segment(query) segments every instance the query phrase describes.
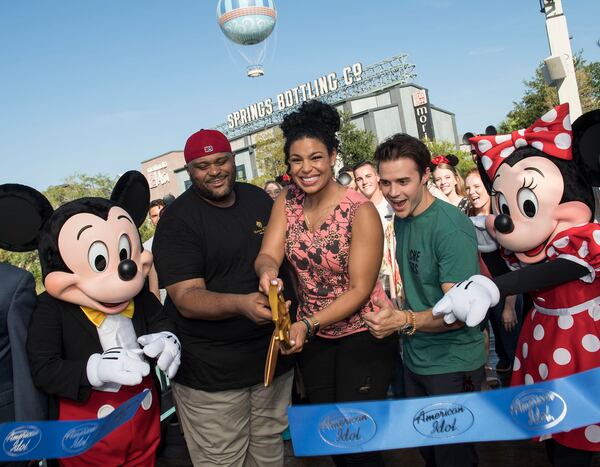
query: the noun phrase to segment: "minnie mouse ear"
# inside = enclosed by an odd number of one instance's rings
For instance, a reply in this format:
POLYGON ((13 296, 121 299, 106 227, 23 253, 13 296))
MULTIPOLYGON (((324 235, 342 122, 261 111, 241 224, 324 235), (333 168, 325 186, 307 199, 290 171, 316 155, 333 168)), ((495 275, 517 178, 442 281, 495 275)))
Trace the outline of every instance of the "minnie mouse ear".
POLYGON ((0 186, 0 210, 5 220, 0 223, 0 248, 12 251, 19 252, 35 250, 38 245, 38 236, 44 224, 50 217, 54 211, 49 201, 38 191, 30 187, 17 184, 5 184, 0 186))
POLYGON ((600 186, 600 109, 598 109, 584 114, 575 121, 572 126, 573 136, 573 155, 575 160, 585 165, 589 170, 591 184, 594 186, 600 186))
POLYGON ((445 156, 451 166, 455 167, 458 165, 459 161, 458 157, 457 156, 452 154, 449 154, 445 156))
POLYGON ((115 202, 129 213, 138 229, 142 225, 148 212, 150 197, 150 189, 146 179, 139 171, 128 171, 119 178, 111 194, 111 200, 115 202))

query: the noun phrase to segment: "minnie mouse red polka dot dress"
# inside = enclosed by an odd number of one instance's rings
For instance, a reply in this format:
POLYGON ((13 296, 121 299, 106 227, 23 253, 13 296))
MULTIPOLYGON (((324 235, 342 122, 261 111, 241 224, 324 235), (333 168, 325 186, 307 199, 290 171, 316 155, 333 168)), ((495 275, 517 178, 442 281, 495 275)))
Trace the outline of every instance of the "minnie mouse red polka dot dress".
MULTIPOLYGON (((561 258, 576 262, 586 267, 589 272, 586 276, 554 287, 531 292, 535 307, 526 318, 520 336, 513 367, 511 385, 531 384, 567 376, 600 366, 600 281, 597 277, 600 273, 600 224, 590 223, 568 229, 558 234, 546 248, 547 257, 549 261, 561 258)), ((589 426, 552 436, 559 443, 572 448, 594 451, 600 451, 600 425, 589 426)), ((516 258, 512 257, 510 263, 514 267, 516 258)))

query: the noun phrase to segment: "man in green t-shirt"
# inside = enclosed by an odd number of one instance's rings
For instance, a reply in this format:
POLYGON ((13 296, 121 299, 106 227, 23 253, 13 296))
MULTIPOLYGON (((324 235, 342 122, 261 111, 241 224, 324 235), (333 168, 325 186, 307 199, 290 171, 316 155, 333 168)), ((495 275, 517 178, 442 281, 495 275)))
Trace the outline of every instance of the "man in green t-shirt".
MULTIPOLYGON (((432 196, 427 188, 430 172, 431 155, 423 143, 410 135, 396 134, 377 147, 375 156, 380 176, 380 188, 395 212, 396 256, 404 288, 406 310, 397 310, 383 303, 379 312, 364 317, 373 335, 382 338, 396 331, 403 332, 403 354, 405 366, 406 397, 421 397, 478 390, 483 380, 486 356, 483 336, 479 328, 469 328, 458 322, 449 325, 440 317, 433 317, 432 308, 453 285, 479 272, 475 232, 470 220, 455 207, 432 196)), ((427 465, 444 466, 471 466, 477 464, 477 456, 473 444, 457 444, 420 448, 427 465)))

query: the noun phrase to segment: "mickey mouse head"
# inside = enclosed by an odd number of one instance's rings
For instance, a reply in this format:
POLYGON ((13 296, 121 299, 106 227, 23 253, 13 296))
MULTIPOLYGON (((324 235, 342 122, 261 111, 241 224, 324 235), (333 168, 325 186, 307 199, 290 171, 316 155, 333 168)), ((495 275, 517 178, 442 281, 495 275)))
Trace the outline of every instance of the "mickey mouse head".
POLYGON ((0 208, 11 221, 0 225, 0 247, 13 251, 28 251, 38 248, 44 285, 48 293, 56 298, 107 313, 120 313, 142 288, 152 263, 152 256, 150 252, 143 250, 138 228, 145 220, 150 196, 148 184, 142 173, 132 171, 124 174, 117 182, 109 200, 95 197, 82 198, 65 204, 54 211, 46 198, 35 189, 21 185, 9 184, 0 186, 0 208))

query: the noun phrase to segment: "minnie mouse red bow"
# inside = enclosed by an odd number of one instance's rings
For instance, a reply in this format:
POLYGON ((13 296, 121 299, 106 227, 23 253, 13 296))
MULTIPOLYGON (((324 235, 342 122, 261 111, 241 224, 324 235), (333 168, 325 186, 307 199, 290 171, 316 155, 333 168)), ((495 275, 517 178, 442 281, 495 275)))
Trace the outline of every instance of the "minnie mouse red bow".
POLYGON ((432 164, 437 166, 438 165, 443 163, 444 164, 450 164, 449 160, 444 156, 443 155, 439 155, 439 156, 434 157, 431 161, 432 164))
POLYGON ((506 157, 510 156, 516 149, 525 146, 531 146, 551 156, 566 160, 572 160, 572 135, 568 103, 564 103, 550 110, 528 128, 515 131, 507 135, 478 136, 469 139, 490 179, 493 180, 495 173, 506 157))

